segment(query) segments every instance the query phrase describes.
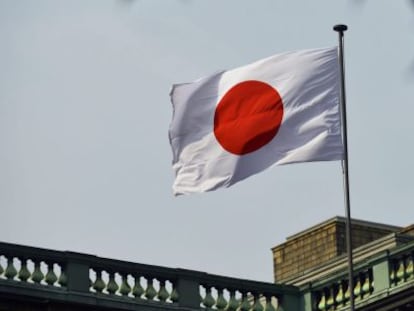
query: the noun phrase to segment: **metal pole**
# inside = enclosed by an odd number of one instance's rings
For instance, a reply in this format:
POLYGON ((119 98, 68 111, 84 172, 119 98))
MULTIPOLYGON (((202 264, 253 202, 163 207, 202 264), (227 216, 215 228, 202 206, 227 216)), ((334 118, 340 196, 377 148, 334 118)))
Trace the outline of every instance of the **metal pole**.
POLYGON ((344 54, 343 50, 344 42, 344 32, 349 28, 345 25, 340 24, 333 27, 334 31, 338 32, 339 38, 339 54, 341 82, 341 89, 340 93, 342 130, 342 136, 344 148, 344 158, 342 161, 343 178, 344 190, 344 200, 346 212, 346 239, 348 263, 348 273, 350 296, 350 311, 355 311, 354 283, 353 276, 353 258, 352 245, 351 222, 350 197, 349 192, 348 156, 347 129, 346 99, 345 91, 344 54))

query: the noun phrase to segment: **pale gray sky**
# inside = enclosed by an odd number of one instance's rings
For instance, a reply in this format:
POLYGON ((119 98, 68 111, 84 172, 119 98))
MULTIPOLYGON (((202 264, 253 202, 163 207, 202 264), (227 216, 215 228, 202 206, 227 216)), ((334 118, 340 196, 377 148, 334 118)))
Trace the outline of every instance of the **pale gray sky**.
POLYGON ((409 1, 262 0, 258 1, 223 0, 142 0, 138 1, 106 0, 28 1, 0 0, 0 240, 62 250, 70 250, 144 263, 201 270, 206 272, 267 281, 272 281, 272 262, 270 248, 284 241, 285 237, 336 215, 344 215, 341 168, 339 162, 301 164, 272 168, 228 189, 197 195, 173 197, 171 187, 173 179, 171 164, 172 157, 167 134, 172 112, 168 94, 171 84, 190 81, 221 69, 232 68, 282 51, 332 46, 337 44, 337 34, 331 30, 335 23, 346 23, 349 27, 346 37, 346 62, 352 215, 357 218, 400 225, 414 224, 414 170, 412 162, 414 155, 414 69, 414 8, 409 1))

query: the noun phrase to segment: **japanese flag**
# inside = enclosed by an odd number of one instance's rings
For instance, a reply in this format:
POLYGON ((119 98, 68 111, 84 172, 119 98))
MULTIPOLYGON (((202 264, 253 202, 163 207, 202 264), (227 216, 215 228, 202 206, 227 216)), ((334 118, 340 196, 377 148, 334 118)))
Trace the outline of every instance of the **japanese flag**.
POLYGON ((217 73, 190 83, 177 84, 173 86, 170 94, 173 107, 173 116, 169 131, 169 136, 173 154, 173 167, 175 174, 173 189, 175 195, 209 191, 234 184, 271 166, 301 162, 343 160, 343 151, 339 107, 339 69, 337 48, 331 48, 307 50, 278 54, 242 67, 217 73))

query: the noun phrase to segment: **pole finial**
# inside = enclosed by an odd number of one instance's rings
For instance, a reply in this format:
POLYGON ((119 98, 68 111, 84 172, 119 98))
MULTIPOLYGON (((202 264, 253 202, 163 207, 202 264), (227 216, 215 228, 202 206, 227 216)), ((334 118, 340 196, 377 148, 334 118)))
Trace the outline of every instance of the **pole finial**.
POLYGON ((348 26, 344 24, 338 24, 334 26, 333 29, 334 31, 341 32, 341 33, 347 30, 348 28, 348 26))

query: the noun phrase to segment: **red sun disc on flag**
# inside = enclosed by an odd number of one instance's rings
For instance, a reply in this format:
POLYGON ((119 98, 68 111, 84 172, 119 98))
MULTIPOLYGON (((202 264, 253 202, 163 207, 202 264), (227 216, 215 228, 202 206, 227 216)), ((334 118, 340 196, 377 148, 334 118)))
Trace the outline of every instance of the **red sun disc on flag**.
POLYGON ((238 155, 242 155, 250 153, 259 149, 269 143, 276 135, 280 127, 283 116, 283 104, 282 99, 277 90, 268 84, 260 81, 252 80, 248 80, 237 84, 227 91, 216 107, 214 119, 214 133, 216 138, 222 147, 229 152, 238 155))

